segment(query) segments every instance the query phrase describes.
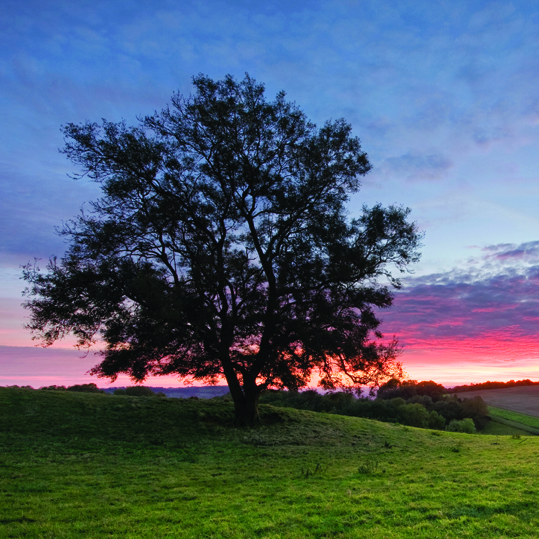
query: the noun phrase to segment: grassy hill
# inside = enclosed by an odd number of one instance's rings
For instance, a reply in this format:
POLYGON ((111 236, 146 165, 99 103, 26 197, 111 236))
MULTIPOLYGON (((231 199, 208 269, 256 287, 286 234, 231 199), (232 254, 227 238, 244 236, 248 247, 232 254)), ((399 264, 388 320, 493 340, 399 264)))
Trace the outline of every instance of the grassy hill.
POLYGON ((232 427, 233 405, 219 400, 184 400, 0 388, 0 537, 51 538, 89 537, 144 538, 366 538, 537 537, 539 514, 537 500, 539 437, 483 436, 431 431, 356 418, 261 406, 263 426, 249 431, 232 427))

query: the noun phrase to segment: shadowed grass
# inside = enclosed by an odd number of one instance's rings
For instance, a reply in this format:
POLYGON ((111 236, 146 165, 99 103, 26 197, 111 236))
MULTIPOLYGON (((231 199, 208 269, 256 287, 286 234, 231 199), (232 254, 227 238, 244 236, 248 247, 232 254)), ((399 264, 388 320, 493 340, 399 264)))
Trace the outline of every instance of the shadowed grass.
POLYGON ((231 403, 34 391, 0 388, 0 532, 6 537, 55 538, 87 537, 148 538, 338 538, 535 537, 539 519, 536 496, 539 474, 535 462, 539 453, 539 439, 468 435, 416 429, 356 418, 262 406, 263 427, 246 431, 232 428, 233 409, 231 403))
MULTIPOLYGON (((488 422, 485 428, 478 432, 478 434, 483 435, 510 436, 530 436, 530 433, 523 429, 500 422, 496 420, 493 420, 488 422)), ((515 425, 519 425, 516 422, 515 425)), ((526 428, 525 426, 522 427, 526 428)))

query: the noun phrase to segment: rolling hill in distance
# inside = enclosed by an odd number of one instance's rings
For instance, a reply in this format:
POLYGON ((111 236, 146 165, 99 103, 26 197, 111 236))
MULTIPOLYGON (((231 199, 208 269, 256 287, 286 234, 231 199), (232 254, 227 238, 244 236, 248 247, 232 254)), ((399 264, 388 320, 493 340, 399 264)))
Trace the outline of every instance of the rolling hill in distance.
POLYGON ((479 395, 488 405, 529 415, 539 418, 539 385, 531 386, 509 387, 501 389, 485 389, 473 391, 468 391, 464 393, 457 393, 461 397, 472 398, 479 395))
MULTIPOLYGON (((227 385, 217 385, 215 386, 189 386, 176 388, 172 387, 146 386, 147 387, 156 393, 163 393, 170 398, 186 398, 193 397, 209 399, 225 395, 230 391, 227 385)), ((125 389, 126 386, 118 386, 116 387, 112 387, 102 388, 106 393, 113 394, 116 389, 125 389)))

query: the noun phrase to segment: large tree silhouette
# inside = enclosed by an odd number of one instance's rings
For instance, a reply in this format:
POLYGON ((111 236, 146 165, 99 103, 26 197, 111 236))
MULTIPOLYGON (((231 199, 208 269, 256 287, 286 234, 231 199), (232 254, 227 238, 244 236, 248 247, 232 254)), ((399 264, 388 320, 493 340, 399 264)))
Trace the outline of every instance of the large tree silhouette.
POLYGON ((224 375, 230 389, 239 426, 258 421, 258 396, 267 388, 301 389, 315 373, 325 388, 381 382, 400 373, 396 344, 382 345, 376 308, 387 308, 393 302, 390 288, 400 286, 391 269, 403 270, 418 258, 419 235, 415 225, 407 221, 409 210, 398 207, 365 207, 359 219, 347 219, 345 205, 350 194, 359 190, 359 177, 371 169, 366 155, 345 120, 329 121, 321 129, 309 122, 303 112, 280 92, 272 102, 265 99, 264 87, 248 76, 239 82, 229 76, 218 82, 201 75, 194 78, 194 96, 173 95, 171 107, 140 120, 138 126, 107 122, 65 126, 65 153, 81 170, 75 177, 99 182, 103 196, 60 230, 70 244, 62 260, 51 258, 46 274, 28 264, 23 275, 29 283, 27 307, 32 312, 28 326, 45 346, 72 332, 82 348, 99 343, 103 360, 90 372, 114 380, 121 372, 140 382, 150 375, 174 375, 212 383, 224 375))

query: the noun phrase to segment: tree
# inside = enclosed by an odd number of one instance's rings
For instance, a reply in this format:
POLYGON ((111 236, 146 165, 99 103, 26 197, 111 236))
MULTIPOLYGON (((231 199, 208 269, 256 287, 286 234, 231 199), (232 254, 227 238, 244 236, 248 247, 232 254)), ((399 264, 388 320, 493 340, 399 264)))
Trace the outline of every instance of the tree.
POLYGON ((349 195, 359 190, 359 178, 372 168, 349 124, 340 119, 317 128, 294 103, 286 101, 283 91, 272 101, 265 100, 264 87, 248 76, 239 82, 230 76, 218 82, 201 75, 193 78, 195 93, 188 98, 175 93, 170 107, 140 120, 137 126, 108 122, 64 126, 66 156, 81 169, 75 178, 86 177, 100 184, 103 196, 58 232, 68 239, 69 247, 61 261, 52 256, 45 274, 28 264, 23 277, 29 282, 27 307, 31 313, 28 329, 46 346, 72 332, 81 348, 100 344, 102 360, 90 373, 114 380, 121 372, 140 382, 150 375, 170 375, 213 383, 225 377, 235 406, 237 424, 246 425, 257 423, 259 394, 269 388, 304 388, 313 374, 319 373, 321 386, 330 389, 345 385, 376 384, 401 373, 396 342, 382 345, 376 308, 388 308, 392 302, 391 288, 401 284, 389 271, 394 267, 401 271, 418 259, 419 232, 407 219, 409 209, 376 205, 354 220, 347 219, 345 208, 349 195))
POLYGON ((400 397, 408 401, 415 396, 429 396, 435 402, 441 400, 447 391, 442 385, 436 383, 431 380, 418 382, 415 380, 408 380, 390 379, 379 387, 376 398, 389 399, 400 397))

